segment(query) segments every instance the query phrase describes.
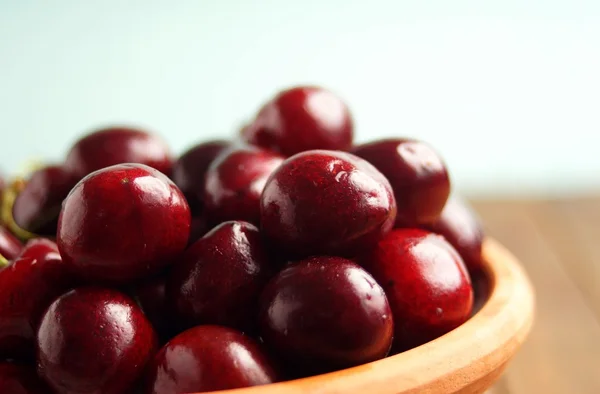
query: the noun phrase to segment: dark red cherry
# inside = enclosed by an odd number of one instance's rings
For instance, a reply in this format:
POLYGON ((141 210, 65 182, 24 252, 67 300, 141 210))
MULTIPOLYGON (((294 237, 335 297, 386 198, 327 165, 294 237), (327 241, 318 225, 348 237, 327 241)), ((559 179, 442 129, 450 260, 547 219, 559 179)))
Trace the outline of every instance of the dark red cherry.
POLYGON ((158 353, 148 369, 146 394, 165 394, 203 392, 248 387, 269 384, 278 380, 273 364, 258 343, 238 331, 220 326, 207 325, 193 328, 181 333, 166 344, 158 353))
POLYGON ((359 365, 385 357, 389 351, 392 343, 393 325, 391 310, 383 290, 371 275, 352 261, 338 257, 313 257, 287 266, 270 282, 261 297, 259 317, 261 336, 265 343, 291 364, 315 373, 359 365))
POLYGON ((387 177, 394 191, 398 210, 396 222, 396 227, 410 227, 434 222, 440 214, 448 198, 450 191, 450 180, 445 164, 438 154, 428 145, 419 141, 408 139, 387 139, 369 143, 355 147, 353 153, 371 163, 387 177))
POLYGON ((173 321, 173 314, 166 296, 166 274, 157 276, 153 277, 140 282, 133 286, 131 293, 133 297, 140 306, 162 341, 168 340, 177 328, 173 321))
POLYGON ((401 351, 426 343, 456 328, 469 318, 473 304, 473 290, 468 272, 459 254, 442 236, 419 229, 398 229, 391 232, 378 243, 376 247, 360 258, 361 263, 383 287, 390 302, 395 324, 394 348, 401 351))
POLYGON ((267 179, 271 174, 284 161, 283 157, 278 154, 252 146, 234 148, 220 156, 212 163, 207 172, 204 187, 205 214, 211 223, 217 224, 229 220, 242 220, 258 224, 260 219, 260 197, 267 179))
POLYGON ((112 127, 95 131, 78 140, 67 154, 65 169, 81 178, 97 170, 117 164, 128 163, 135 163, 144 164, 156 169, 166 175, 170 175, 172 168, 172 158, 168 147, 164 141, 156 135, 137 129, 126 127, 112 127))
POLYGON ((79 178, 68 172, 62 166, 48 166, 34 172, 26 183, 23 190, 18 193, 13 206, 13 217, 16 224, 21 228, 32 233, 55 237, 58 219, 62 203, 69 193, 79 180, 79 178))
POLYGON ((466 201, 458 197, 452 197, 448 201, 437 221, 431 225, 427 226, 428 229, 442 235, 451 243, 461 256, 470 272, 474 272, 482 269, 482 244, 484 237, 484 232, 479 218, 466 201))
POLYGON ((348 153, 316 150, 301 153, 287 159, 272 175, 265 186, 261 199, 261 226, 273 245, 289 253, 301 256, 337 254, 350 255, 373 245, 393 227, 396 211, 396 205, 390 184, 380 172, 368 162, 348 153))
POLYGON ((262 107, 254 121, 244 127, 242 131, 243 138, 248 142, 289 156, 304 151, 317 149, 336 150, 349 150, 353 140, 353 122, 348 108, 342 100, 331 92, 322 88, 306 86, 291 88, 280 93, 262 107))
POLYGON ((157 273, 178 258, 186 246, 189 238, 191 217, 189 207, 182 193, 165 175, 150 167, 138 164, 122 164, 96 171, 80 181, 65 200, 58 224, 57 241, 63 259, 77 274, 91 281, 122 283, 157 273))
POLYGON ((224 222, 212 230, 188 249, 185 253, 182 262, 174 264, 168 284, 169 296, 173 303, 172 309, 176 311, 184 326, 189 327, 199 324, 213 324, 229 326, 240 329, 252 328, 254 318, 257 312, 257 302, 259 295, 270 276, 270 266, 266 251, 264 250, 259 230, 252 224, 240 221, 224 222))
POLYGON ((35 330, 44 311, 54 299, 69 289, 73 283, 66 266, 62 261, 55 243, 46 239, 34 239, 27 243, 20 256, 7 267, 0 271, 0 358, 8 358, 27 359, 33 356, 35 330))
POLYGON ((7 260, 11 260, 17 257, 21 251, 23 247, 22 243, 6 228, 0 225, 0 256, 7 260))
POLYGON ((37 336, 37 348, 38 374, 59 394, 83 393, 96 394, 123 394, 133 392, 132 387, 143 372, 146 365, 156 352, 157 345, 155 332, 139 307, 130 298, 115 290, 92 287, 83 287, 64 294, 51 304, 41 321, 37 336))
POLYGON ((16 364, 8 362, 0 362, 0 393, 7 394, 49 394, 50 390, 37 376, 34 369, 28 366, 16 364))
POLYGON ((194 215, 198 214, 203 206, 202 197, 204 186, 205 175, 210 165, 218 155, 224 151, 231 143, 224 140, 215 140, 202 143, 195 146, 186 151, 175 163, 173 167, 172 178, 174 182, 180 189, 186 197, 194 215))

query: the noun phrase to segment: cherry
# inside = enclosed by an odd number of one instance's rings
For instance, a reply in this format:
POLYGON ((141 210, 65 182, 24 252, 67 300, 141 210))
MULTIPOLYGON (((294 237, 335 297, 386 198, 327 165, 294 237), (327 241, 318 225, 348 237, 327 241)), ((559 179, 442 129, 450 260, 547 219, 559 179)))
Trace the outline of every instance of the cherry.
POLYGON ((187 244, 190 230, 190 210, 183 194, 168 178, 158 171, 147 166, 138 164, 124 164, 104 168, 89 175, 80 181, 65 200, 58 224, 57 241, 63 259, 80 276, 92 281, 121 283, 157 273, 180 256, 187 244))
POLYGON ((40 318, 46 308, 58 296, 69 289, 72 284, 72 280, 66 266, 62 261, 55 243, 46 239, 34 239, 27 243, 20 256, 7 267, 0 271, 0 358, 7 358, 28 359, 33 355, 35 331, 40 318))
POLYGON ((173 315, 166 296, 166 274, 162 274, 145 280, 133 286, 131 293, 134 298, 152 324, 158 334, 160 339, 164 341, 170 338, 176 329, 172 318, 173 315))
POLYGON ((199 213, 203 204, 202 200, 205 175, 210 165, 220 153, 221 153, 232 143, 224 140, 213 140, 196 145, 185 152, 175 163, 173 167, 172 178, 174 182, 185 195, 194 215, 199 213))
POLYGON ((57 223, 62 203, 69 193, 79 180, 76 176, 68 172, 62 166, 47 166, 34 172, 26 183, 23 190, 19 192, 14 202, 12 213, 15 223, 21 228, 32 233, 54 237, 56 234, 57 223))
POLYGON ((50 392, 46 385, 40 380, 36 374, 34 369, 24 365, 21 365, 8 362, 0 362, 0 393, 9 394, 47 394, 50 392))
POLYGON ((473 290, 468 272, 461 258, 454 248, 441 236, 419 229, 397 229, 388 234, 375 247, 360 258, 361 263, 383 287, 390 302, 395 324, 394 346, 396 350, 402 351, 428 342, 456 328, 469 318, 473 304, 473 290))
POLYGON ((466 201, 458 197, 452 197, 446 204, 438 220, 431 225, 427 226, 428 229, 444 236, 447 241, 451 243, 461 256, 470 272, 474 272, 482 269, 482 244, 484 237, 484 232, 479 218, 466 201))
POLYGON ((274 245, 289 253, 301 256, 336 254, 350 255, 373 245, 393 227, 396 211, 396 205, 391 187, 386 178, 369 163, 351 154, 340 152, 316 150, 301 153, 287 159, 272 175, 267 182, 261 198, 261 227, 274 245))
POLYGON ((257 302, 260 292, 270 277, 270 267, 268 258, 263 246, 259 230, 252 224, 240 221, 230 221, 217 226, 187 250, 181 262, 174 265, 168 284, 169 297, 173 303, 172 309, 176 311, 184 326, 188 327, 198 324, 213 324, 229 326, 240 329, 251 329, 254 317, 257 311, 257 302))
POLYGON ((41 321, 37 336, 38 364, 38 374, 59 394, 84 393, 97 394, 113 394, 130 393, 133 385, 143 372, 147 363, 153 356, 157 348, 156 336, 150 324, 138 306, 130 298, 115 290, 92 287, 82 287, 64 294, 51 304, 41 321))
POLYGON ((17 257, 21 251, 23 247, 22 243, 7 229, 0 225, 0 258, 4 257, 3 258, 7 260, 11 260, 17 257))
POLYGON ((169 149, 164 141, 157 136, 138 129, 126 127, 111 127, 92 132, 77 141, 68 153, 65 164, 66 170, 81 178, 97 170, 117 164, 128 163, 136 163, 148 165, 169 176, 172 168, 172 159, 169 149))
POLYGON ((263 106, 254 120, 242 129, 243 138, 248 142, 289 156, 304 151, 317 149, 336 150, 350 150, 353 138, 353 122, 348 108, 344 102, 330 91, 317 87, 306 86, 293 88, 283 91, 263 106))
POLYGON ((440 214, 448 198, 450 191, 450 180, 445 164, 436 152, 428 144, 410 139, 385 139, 361 145, 354 148, 352 152, 371 163, 387 177, 393 188, 398 208, 396 227, 410 227, 434 222, 440 214))
POLYGON ((277 381, 278 377, 272 363, 258 343, 238 331, 220 326, 207 325, 192 328, 180 334, 167 343, 158 353, 148 369, 146 394, 161 394, 203 392, 247 387, 268 384, 277 381))
POLYGON ((383 290, 371 275, 352 261, 338 257, 313 257, 287 266, 270 282, 261 297, 259 317, 261 334, 266 344, 277 351, 278 355, 295 365, 313 372, 325 372, 330 370, 359 365, 385 357, 390 349, 392 343, 393 325, 391 310, 383 290))
POLYGON ((205 214, 212 223, 216 224, 229 220, 244 220, 256 224, 260 221, 260 197, 267 179, 271 174, 284 160, 281 155, 252 146, 234 148, 221 155, 212 163, 207 172, 204 187, 205 214))

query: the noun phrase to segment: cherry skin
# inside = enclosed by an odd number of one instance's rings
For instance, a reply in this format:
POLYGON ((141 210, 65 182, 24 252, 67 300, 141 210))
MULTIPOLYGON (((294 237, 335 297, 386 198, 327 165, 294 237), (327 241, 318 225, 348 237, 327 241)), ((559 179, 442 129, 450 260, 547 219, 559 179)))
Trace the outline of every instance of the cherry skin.
POLYGON ((34 369, 28 366, 5 362, 0 362, 0 393, 9 394, 49 394, 50 390, 37 376, 34 369))
POLYGON ((461 258, 454 248, 441 236, 419 229, 398 229, 391 232, 378 243, 376 247, 360 258, 361 263, 383 287, 389 299, 395 323, 394 348, 398 351, 403 351, 430 341, 454 329, 466 321, 470 316, 473 304, 473 290, 468 272, 461 258))
POLYGON ((122 164, 96 171, 80 181, 65 200, 58 224, 57 241, 63 259, 79 275, 89 281, 122 283, 157 273, 179 257, 188 243, 191 217, 189 207, 181 191, 163 174, 145 165, 133 164, 122 164))
POLYGON ((202 201, 205 175, 210 165, 231 143, 224 140, 213 140, 196 145, 185 152, 175 163, 173 167, 172 178, 174 182, 180 189, 186 197, 194 215, 199 213, 203 205, 202 201))
POLYGON ((387 177, 391 184, 395 194, 398 210, 396 222, 396 227, 410 227, 434 222, 440 214, 448 198, 450 191, 450 180, 445 164, 436 152, 428 144, 410 139, 386 139, 365 144, 354 148, 352 152, 371 163, 387 177))
POLYGON ((81 393, 92 394, 122 394, 132 392, 132 386, 142 374, 146 365, 156 352, 157 344, 155 332, 139 307, 130 298, 115 290, 92 287, 82 287, 62 295, 50 305, 41 322, 37 335, 37 348, 38 374, 59 394, 81 393))
POLYGON ((147 383, 145 393, 152 394, 189 393, 232 389, 269 384, 278 381, 278 376, 270 360, 258 343, 234 329, 211 325, 206 325, 192 328, 180 334, 167 343, 158 353, 148 368, 147 383))
POLYGON ((182 261, 174 265, 168 284, 169 299, 173 302, 172 308, 186 328, 199 324, 212 324, 228 326, 240 329, 251 329, 257 310, 258 297, 270 277, 271 269, 267 254, 263 246, 260 232, 254 225, 240 220, 221 223, 189 248, 185 253, 182 261))
POLYGON ((289 363, 300 369, 308 369, 313 374, 362 364, 383 358, 388 354, 392 343, 393 325, 392 314, 385 293, 372 276, 352 261, 338 257, 314 257, 288 265, 269 284, 261 297, 259 317, 261 335, 266 344, 289 363))
POLYGON ((160 137, 141 130, 127 127, 111 127, 92 132, 77 141, 68 152, 65 163, 66 170, 81 178, 97 170, 117 164, 128 163, 137 163, 147 165, 169 176, 173 167, 172 158, 168 146, 160 137))
POLYGON ((35 332, 42 314, 54 299, 69 289, 73 283, 71 276, 66 266, 62 261, 55 243, 46 239, 34 239, 27 243, 20 256, 7 267, 0 271, 0 358, 12 358, 26 360, 33 356, 35 332))
POLYGON ((242 136, 248 142, 289 156, 304 151, 317 149, 334 150, 349 150, 352 144, 353 136, 353 122, 348 108, 342 100, 331 92, 322 88, 306 86, 292 88, 281 92, 269 102, 263 106, 254 120, 242 129, 242 136))
POLYGON ((267 182, 261 198, 261 227, 273 245, 288 253, 299 256, 322 255, 351 255, 373 245, 393 227, 396 213, 396 205, 391 187, 386 178, 369 163, 349 153, 317 150, 300 153, 287 159, 272 175, 267 182))
POLYGON ((0 256, 7 260, 11 260, 17 257, 20 253, 23 247, 22 243, 6 228, 0 225, 0 256))
POLYGON ((216 224, 229 220, 244 220, 258 225, 260 218, 260 197, 266 182, 271 173, 279 167, 284 158, 278 154, 252 146, 234 148, 221 155, 212 163, 207 172, 204 187, 204 194, 205 212, 210 222, 216 224))
POLYGON ((32 233, 55 237, 58 219, 62 203, 69 193, 79 180, 79 178, 68 172, 62 166, 48 166, 36 171, 31 175, 24 188, 17 196, 14 203, 12 212, 15 223, 21 228, 32 233))
POLYGON ((482 269, 482 244, 484 237, 484 232, 479 218, 466 201, 458 197, 450 198, 437 221, 426 227, 431 231, 435 232, 444 236, 447 241, 451 243, 461 256, 470 272, 474 272, 482 269))

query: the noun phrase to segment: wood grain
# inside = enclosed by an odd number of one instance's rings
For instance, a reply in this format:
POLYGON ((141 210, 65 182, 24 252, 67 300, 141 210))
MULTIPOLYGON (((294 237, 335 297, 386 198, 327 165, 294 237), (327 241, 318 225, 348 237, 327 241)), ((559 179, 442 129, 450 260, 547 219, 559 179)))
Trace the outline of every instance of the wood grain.
POLYGON ((482 201, 473 203, 485 223, 489 234, 495 237, 518 257, 529 274, 536 291, 537 303, 537 316, 531 335, 491 393, 502 394, 557 393, 596 394, 600 393, 600 257, 600 198, 556 201, 482 201))
POLYGON ((532 210, 532 216, 536 222, 540 224, 540 231, 553 247, 559 257, 568 276, 572 279, 584 296, 586 301, 594 312, 597 320, 600 320, 600 199, 582 199, 567 201, 547 201, 535 204, 532 210))

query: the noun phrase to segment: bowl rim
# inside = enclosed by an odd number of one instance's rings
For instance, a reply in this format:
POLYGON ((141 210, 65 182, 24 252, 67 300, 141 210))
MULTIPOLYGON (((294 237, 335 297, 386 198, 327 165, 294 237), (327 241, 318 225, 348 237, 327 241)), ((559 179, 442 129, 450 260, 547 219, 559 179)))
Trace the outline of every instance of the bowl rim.
POLYGON ((213 392, 221 394, 359 394, 371 392, 381 394, 482 392, 496 380, 527 337, 533 323, 535 300, 533 288, 524 270, 518 261, 510 252, 494 239, 487 237, 482 244, 483 270, 490 280, 490 291, 488 299, 481 309, 462 325, 448 333, 432 341, 408 351, 373 362, 339 371, 300 379, 253 387, 213 392))

